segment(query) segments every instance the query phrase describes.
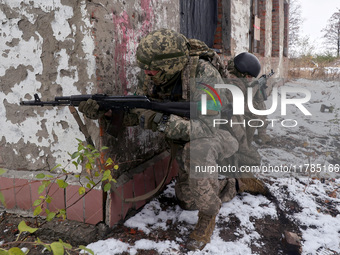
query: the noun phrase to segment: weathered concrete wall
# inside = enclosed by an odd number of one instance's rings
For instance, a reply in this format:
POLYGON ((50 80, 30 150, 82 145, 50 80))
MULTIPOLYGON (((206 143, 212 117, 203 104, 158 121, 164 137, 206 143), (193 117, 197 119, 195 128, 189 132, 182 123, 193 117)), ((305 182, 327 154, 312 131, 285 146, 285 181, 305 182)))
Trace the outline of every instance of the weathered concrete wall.
MULTIPOLYGON (((95 92, 120 95, 132 94, 135 92, 137 81, 136 76, 140 70, 135 64, 135 52, 141 37, 145 36, 149 32, 153 30, 165 27, 179 31, 179 5, 178 0, 174 1, 166 0, 145 0, 131 1, 115 0, 113 1, 99 0, 90 4, 88 10, 91 15, 91 19, 93 22, 93 34, 95 43, 96 71, 97 87, 95 92)), ((126 128, 117 138, 106 135, 103 136, 104 144, 111 149, 107 154, 116 159, 121 163, 119 171, 123 171, 139 164, 164 150, 164 139, 156 133, 136 127, 126 128)), ((92 132, 99 132, 96 128, 92 132)))
POLYGON ((265 19, 266 24, 265 29, 266 27, 265 34, 265 49, 264 56, 267 57, 271 57, 272 49, 272 24, 271 26, 272 20, 272 1, 270 0, 266 0, 266 4, 265 19))
MULTIPOLYGON (((37 0, 1 0, 0 5, 0 18, 2 25, 0 29, 0 48, 2 52, 0 56, 0 106, 0 167, 30 170, 42 169, 47 170, 59 163, 65 166, 69 157, 67 153, 76 150, 76 138, 84 139, 67 107, 47 107, 43 108, 19 106, 20 100, 30 100, 36 91, 45 100, 51 100, 57 95, 63 95, 93 93, 104 93, 122 95, 133 93, 137 82, 136 75, 139 70, 135 64, 135 51, 140 38, 152 30, 165 27, 179 31, 179 0, 124 0, 55 0, 51 1, 37 0)), ((98 146, 102 145, 102 141, 111 148, 110 155, 115 157, 120 162, 131 162, 122 166, 128 168, 137 164, 143 159, 150 158, 164 149, 163 139, 155 133, 144 131, 137 127, 125 129, 118 138, 99 136, 97 121, 84 120, 89 127, 90 132, 98 146)), ((230 55, 234 56, 241 52, 249 50, 250 1, 244 0, 228 0, 230 18, 227 25, 230 30, 230 55)), ((260 56, 264 73, 274 67, 278 77, 284 74, 285 60, 280 47, 280 57, 273 59, 271 55, 271 30, 272 0, 266 0, 266 44, 264 56, 260 56)), ((280 11, 283 11, 283 0, 280 0, 280 11)), ((283 33, 283 21, 279 31, 283 33)), ((283 19, 282 12, 279 19, 283 19)))
MULTIPOLYGON (((279 3, 279 10, 280 8, 279 16, 280 24, 279 29, 280 39, 279 43, 280 47, 279 48, 279 66, 284 66, 284 60, 285 62, 284 53, 284 24, 285 26, 284 17, 284 1, 286 0, 280 0, 279 3)), ((281 77, 285 75, 284 69, 278 69, 278 76, 281 77)))
MULTIPOLYGON (((0 167, 30 170, 51 169, 58 163, 66 165, 69 158, 68 153, 76 150, 76 138, 84 139, 67 107, 46 107, 42 108, 19 106, 20 100, 32 100, 32 95, 37 92, 45 100, 53 100, 54 96, 93 93, 126 94, 134 91, 136 84, 135 76, 138 70, 134 64, 135 52, 139 38, 155 28, 166 27, 179 30, 179 1, 161 0, 141 0, 137 1, 127 0, 93 1, 55 0, 51 1, 39 0, 1 0, 0 5, 0 20, 2 25, 0 29, 0 80, 1 84, 0 93, 0 167)), ((138 153, 134 156, 137 158, 155 145, 156 149, 161 147, 158 141, 153 142, 153 134, 130 127, 121 138, 113 141, 117 153, 126 155, 126 146, 138 153)), ((90 127, 91 134, 98 145, 100 140, 97 122, 85 120, 90 127)))
POLYGON ((2 105, 0 109, 0 119, 1 123, 0 132, 0 164, 6 168, 17 169, 48 169, 53 167, 57 162, 66 165, 68 157, 66 152, 73 152, 76 148, 74 142, 76 137, 82 137, 75 122, 69 113, 67 108, 50 108, 23 107, 19 105, 20 100, 32 99, 32 93, 39 93, 43 98, 52 100, 55 95, 63 95, 85 93, 91 92, 94 85, 95 59, 93 55, 94 43, 91 36, 91 25, 85 1, 60 0, 50 1, 33 1, 5 0, 0 3, 0 17, 2 25, 0 29, 0 48, 3 53, 0 57, 0 101, 2 105))
POLYGON ((231 18, 231 55, 235 56, 242 52, 249 51, 249 37, 250 15, 250 1, 246 0, 232 0, 230 8, 231 18))

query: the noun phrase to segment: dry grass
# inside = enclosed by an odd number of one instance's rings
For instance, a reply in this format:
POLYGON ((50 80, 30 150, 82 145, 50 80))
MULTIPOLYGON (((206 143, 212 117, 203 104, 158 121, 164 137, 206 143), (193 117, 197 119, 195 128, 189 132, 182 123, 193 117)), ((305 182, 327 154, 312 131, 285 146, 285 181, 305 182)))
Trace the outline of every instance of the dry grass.
POLYGON ((289 79, 303 78, 308 79, 316 79, 328 81, 333 80, 340 80, 340 59, 336 59, 332 61, 328 61, 323 59, 303 58, 301 59, 290 59, 289 68, 289 79))

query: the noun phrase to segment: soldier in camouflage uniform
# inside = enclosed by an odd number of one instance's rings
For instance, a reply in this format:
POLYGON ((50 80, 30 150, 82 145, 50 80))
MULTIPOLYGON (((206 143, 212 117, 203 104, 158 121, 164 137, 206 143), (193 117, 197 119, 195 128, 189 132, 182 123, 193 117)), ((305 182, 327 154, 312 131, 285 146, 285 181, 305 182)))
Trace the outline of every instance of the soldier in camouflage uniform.
MULTIPOLYGON (((214 117, 219 118, 217 111, 214 116, 192 120, 188 120, 171 114, 164 132, 166 138, 182 144, 176 158, 179 164, 179 174, 175 188, 177 197, 182 208, 199 211, 199 219, 195 229, 190 235, 187 247, 192 250, 201 249, 209 242, 215 225, 215 218, 223 202, 230 201, 236 194, 235 179, 218 180, 218 172, 212 174, 206 173, 198 177, 190 166, 216 165, 217 160, 232 156, 238 149, 238 142, 229 132, 219 129, 212 129, 208 123, 209 119, 214 117)), ((190 82, 195 78, 202 82, 212 85, 223 82, 219 73, 210 63, 198 58, 190 58, 188 41, 182 34, 169 30, 163 29, 152 32, 142 39, 137 49, 136 57, 138 66, 145 71, 141 73, 140 85, 137 94, 146 94, 152 98, 165 100, 180 101, 184 100, 199 101, 203 90, 198 89, 197 82, 190 82), (193 61, 197 62, 196 70, 190 70, 193 61), (151 71, 158 71, 154 76, 151 71)), ((138 119, 144 119, 146 124, 154 121, 153 117, 148 112, 148 116, 144 114, 145 110, 140 110, 138 119)))
MULTIPOLYGON (((227 79, 224 79, 225 83, 230 84, 236 85, 242 91, 245 98, 244 107, 245 111, 245 115, 233 115, 231 118, 232 123, 246 123, 244 124, 233 124, 233 126, 227 125, 223 125, 222 128, 226 129, 234 135, 237 139, 239 143, 239 149, 235 156, 238 165, 260 165, 261 158, 255 147, 251 143, 249 127, 247 125, 248 118, 250 111, 246 100, 247 96, 247 87, 249 86, 249 82, 252 77, 257 75, 261 68, 259 62, 252 63, 256 68, 252 66, 254 70, 252 70, 253 75, 250 75, 245 72, 241 73, 235 66, 234 59, 228 60, 227 68, 228 72, 227 79)), ((226 96, 229 102, 233 102, 233 98, 231 93, 228 90, 226 96)), ((224 116, 225 119, 227 116, 224 116)))
MULTIPOLYGON (((228 61, 228 66, 229 76, 235 85, 237 85, 243 92, 247 99, 247 88, 251 86, 253 89, 253 105, 255 109, 261 110, 265 110, 266 108, 262 94, 259 88, 258 82, 256 81, 251 82, 252 77, 256 78, 260 71, 260 66, 257 68, 255 68, 257 62, 259 66, 259 62, 255 55, 245 52, 236 56, 235 58, 228 61), (252 74, 245 72, 246 68, 250 69, 252 74)), ((262 123, 259 122, 257 123, 253 121, 252 124, 254 126, 259 126, 263 123, 261 127, 255 128, 257 127, 246 126, 246 134, 248 146, 251 147, 251 144, 254 138, 256 128, 258 132, 257 138, 263 143, 267 143, 272 139, 266 134, 266 130, 268 125, 267 116, 262 116, 253 114, 249 109, 247 104, 245 101, 245 119, 247 123, 251 119, 258 119, 262 120, 262 123)))
MULTIPOLYGON (((134 109, 125 120, 125 125, 134 125, 138 124, 144 128, 164 132, 166 139, 179 148, 176 157, 179 164, 179 175, 176 182, 175 191, 180 205, 183 209, 199 211, 199 218, 195 228, 188 238, 187 248, 191 250, 202 249, 209 243, 215 226, 215 219, 223 202, 230 201, 237 193, 237 180, 230 178, 218 179, 218 172, 208 173, 204 172, 200 173, 193 171, 193 166, 215 165, 219 162, 232 156, 238 149, 238 142, 228 131, 211 127, 211 119, 220 118, 220 111, 209 111, 208 116, 201 116, 197 119, 187 119, 174 115, 170 115, 164 124, 164 118, 158 113, 151 110, 134 109)), ((136 53, 137 64, 142 70, 139 76, 139 82, 136 94, 146 95, 155 100, 186 101, 200 101, 203 91, 198 87, 201 83, 213 85, 223 83, 220 74, 214 66, 208 61, 201 59, 197 56, 190 56, 190 45, 188 39, 181 34, 167 29, 161 29, 152 32, 141 40, 136 53)), ((90 116, 94 116, 91 109, 96 109, 93 102, 86 102, 86 104, 79 106, 79 110, 90 116)))

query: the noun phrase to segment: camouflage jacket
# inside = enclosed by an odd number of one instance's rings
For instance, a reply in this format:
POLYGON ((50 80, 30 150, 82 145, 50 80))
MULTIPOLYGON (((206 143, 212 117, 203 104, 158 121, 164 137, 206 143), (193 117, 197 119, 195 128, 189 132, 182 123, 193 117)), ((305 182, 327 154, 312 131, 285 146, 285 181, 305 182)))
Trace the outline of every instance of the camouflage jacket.
MULTIPOLYGON (((200 59, 197 57, 190 57, 189 62, 183 70, 174 77, 171 81, 164 85, 154 85, 150 78, 143 73, 145 72, 140 72, 138 85, 135 95, 146 95, 155 100, 185 101, 200 102, 201 96, 206 88, 205 84, 212 86, 223 83, 222 77, 218 71, 210 62, 200 59)), ((176 116, 176 126, 171 126, 172 132, 177 132, 176 137, 179 137, 179 140, 187 141, 200 138, 213 137, 216 130, 213 126, 213 119, 217 119, 220 118, 220 112, 215 111, 208 115, 202 116, 200 113, 198 119, 187 119, 176 116)), ((222 102, 227 102, 225 95, 227 93, 222 93, 217 89, 216 89, 222 98, 222 102)), ((134 113, 143 114, 143 110, 139 109, 134 113)))

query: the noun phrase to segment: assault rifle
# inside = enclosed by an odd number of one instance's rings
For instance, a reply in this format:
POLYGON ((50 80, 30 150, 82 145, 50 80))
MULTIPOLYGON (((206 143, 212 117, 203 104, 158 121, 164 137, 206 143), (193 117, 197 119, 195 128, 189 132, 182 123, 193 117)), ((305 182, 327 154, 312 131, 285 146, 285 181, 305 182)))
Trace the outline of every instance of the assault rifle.
POLYGON ((81 120, 78 113, 74 107, 78 107, 80 103, 89 99, 95 100, 99 106, 99 110, 107 111, 111 110, 111 122, 107 127, 107 132, 116 137, 121 130, 124 117, 124 113, 136 108, 149 109, 164 114, 158 117, 160 122, 161 123, 166 122, 170 114, 172 114, 188 118, 198 118, 198 104, 194 102, 172 102, 170 101, 160 102, 152 100, 145 96, 135 96, 131 95, 125 96, 111 96, 104 94, 60 96, 55 97, 54 101, 41 101, 40 97, 36 94, 34 94, 34 101, 21 101, 19 105, 36 106, 69 106, 70 110, 77 122, 88 143, 94 145, 86 127, 81 120))
POLYGON ((259 83, 259 88, 263 96, 264 101, 266 101, 268 96, 267 97, 266 88, 268 88, 267 83, 267 79, 273 75, 274 75, 274 72, 272 68, 271 71, 268 75, 264 74, 256 81, 259 83))
POLYGON ((41 101, 40 97, 36 94, 34 94, 34 101, 21 101, 19 105, 36 106, 73 106, 78 107, 81 101, 86 101, 89 99, 95 100, 98 104, 101 110, 112 110, 113 112, 120 111, 127 111, 131 109, 140 108, 153 110, 168 115, 172 114, 188 118, 193 118, 197 116, 197 103, 189 102, 173 102, 169 101, 163 102, 154 101, 145 96, 136 96, 132 95, 124 96, 111 96, 104 94, 82 95, 60 96, 55 97, 54 101, 41 101))

